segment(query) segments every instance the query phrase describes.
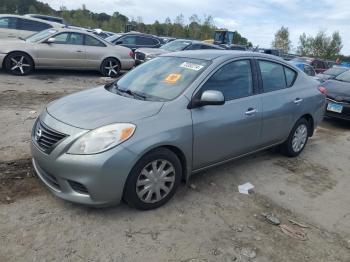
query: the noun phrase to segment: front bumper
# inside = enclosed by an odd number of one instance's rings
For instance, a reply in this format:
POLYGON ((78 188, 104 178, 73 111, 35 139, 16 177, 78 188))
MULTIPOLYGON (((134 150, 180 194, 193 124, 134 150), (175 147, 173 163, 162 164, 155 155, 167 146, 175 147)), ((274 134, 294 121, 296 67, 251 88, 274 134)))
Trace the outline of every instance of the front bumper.
POLYGON ((326 109, 325 116, 327 117, 340 119, 350 121, 350 103, 340 102, 329 99, 327 99, 327 108, 329 103, 337 104, 342 106, 342 112, 340 113, 330 111, 326 109))
POLYGON ((91 155, 72 155, 66 153, 68 149, 75 140, 86 131, 69 126, 54 119, 46 113, 39 118, 43 123, 53 129, 63 133, 68 134, 68 136, 58 143, 49 154, 45 153, 33 140, 31 144, 31 149, 34 168, 39 177, 54 195, 67 201, 94 206, 105 206, 117 204, 121 201, 125 184, 127 177, 137 160, 137 155, 120 145, 110 150, 103 153, 91 155))
POLYGON ((4 61, 5 58, 7 54, 1 53, 0 54, 0 68, 2 68, 4 61))

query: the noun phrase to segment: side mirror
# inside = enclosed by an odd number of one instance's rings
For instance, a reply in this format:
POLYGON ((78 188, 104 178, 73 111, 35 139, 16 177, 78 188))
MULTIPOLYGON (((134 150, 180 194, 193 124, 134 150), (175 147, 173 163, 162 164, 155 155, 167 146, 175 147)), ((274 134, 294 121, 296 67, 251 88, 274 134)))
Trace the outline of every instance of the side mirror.
POLYGON ((115 44, 115 45, 119 45, 123 43, 123 41, 119 40, 120 41, 116 41, 115 44))
POLYGON ((225 102, 225 98, 222 92, 214 90, 206 90, 208 91, 204 91, 201 96, 200 99, 194 99, 191 104, 190 107, 191 108, 202 107, 202 106, 211 105, 223 105, 225 102))
POLYGON ((55 38, 51 37, 52 38, 48 38, 45 42, 49 44, 55 43, 55 38))

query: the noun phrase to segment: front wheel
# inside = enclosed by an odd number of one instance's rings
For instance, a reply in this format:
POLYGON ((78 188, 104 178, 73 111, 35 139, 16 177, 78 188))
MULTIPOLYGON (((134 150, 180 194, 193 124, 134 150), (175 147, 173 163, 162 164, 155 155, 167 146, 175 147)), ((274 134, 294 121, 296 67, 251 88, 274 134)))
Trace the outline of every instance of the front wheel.
POLYGON ((107 58, 102 62, 100 70, 102 75, 108 77, 113 77, 113 78, 118 76, 120 72, 120 64, 118 60, 114 58, 107 58))
POLYGON ((291 157, 295 157, 299 155, 303 150, 304 149, 309 137, 308 133, 309 129, 309 124, 307 120, 303 118, 299 119, 293 128, 287 140, 284 144, 281 145, 281 152, 285 155, 291 157))
POLYGON ((8 55, 5 61, 5 66, 7 71, 12 74, 20 76, 29 74, 34 68, 34 64, 33 61, 30 56, 24 53, 20 52, 15 52, 8 55))
POLYGON ((125 186, 124 195, 124 200, 131 206, 143 210, 148 210, 157 208, 163 205, 170 200, 170 199, 174 194, 181 180, 182 173, 181 164, 177 156, 171 151, 165 148, 160 148, 147 154, 139 160, 130 173, 125 186))

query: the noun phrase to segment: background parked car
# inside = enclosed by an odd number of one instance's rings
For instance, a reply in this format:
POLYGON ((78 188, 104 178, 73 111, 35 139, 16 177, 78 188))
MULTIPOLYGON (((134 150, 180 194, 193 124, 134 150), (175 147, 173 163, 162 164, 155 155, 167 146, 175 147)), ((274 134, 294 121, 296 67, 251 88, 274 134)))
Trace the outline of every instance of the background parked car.
POLYGON ((210 44, 208 44, 200 41, 192 40, 178 39, 164 45, 159 48, 156 49, 152 48, 142 48, 135 50, 135 61, 136 65, 140 64, 147 60, 149 60, 158 56, 162 54, 179 51, 190 50, 216 49, 223 50, 225 49, 216 45, 210 44))
POLYGON ((65 25, 66 25, 66 23, 64 19, 60 17, 51 16, 38 14, 27 14, 25 15, 24 16, 24 17, 35 18, 51 22, 59 23, 65 25))
POLYGON ((314 69, 317 74, 321 73, 325 71, 329 68, 328 65, 328 63, 322 60, 314 58, 304 57, 298 57, 291 60, 291 61, 295 62, 299 62, 311 65, 314 69))
POLYGON ((31 35, 49 28, 58 28, 64 25, 39 19, 14 15, 0 15, 0 39, 11 38, 24 38, 31 35))
POLYGON ((309 76, 314 77, 316 76, 316 73, 313 67, 310 65, 309 64, 297 61, 290 61, 291 64, 297 67, 309 76))
POLYGON ((8 72, 17 75, 24 75, 29 73, 35 68, 61 69, 94 70, 100 71, 104 76, 116 77, 121 69, 131 69, 134 65, 133 54, 131 50, 125 47, 119 46, 115 46, 85 31, 68 29, 69 28, 62 28, 60 29, 48 29, 31 36, 23 40, 19 39, 15 40, 4 40, 0 42, 0 66, 5 67, 8 72))
POLYGON ((139 48, 147 47, 148 48, 156 48, 160 47, 164 43, 162 39, 156 36, 147 34, 140 33, 136 33, 130 32, 132 33, 115 34, 117 35, 106 38, 106 40, 116 45, 119 45, 127 47, 133 50, 133 51, 139 48))
POLYGON ((346 71, 350 70, 350 68, 346 67, 342 67, 334 66, 333 67, 327 70, 322 73, 316 75, 316 79, 321 82, 325 82, 326 80, 333 79, 339 75, 345 72, 346 71))
POLYGON ((327 90, 327 105, 326 116, 329 117, 342 119, 350 121, 350 72, 349 70, 339 75, 333 79, 327 81, 322 84, 327 90))
POLYGON ((158 38, 162 39, 163 44, 165 44, 172 41, 176 40, 177 39, 173 37, 161 36, 158 38))

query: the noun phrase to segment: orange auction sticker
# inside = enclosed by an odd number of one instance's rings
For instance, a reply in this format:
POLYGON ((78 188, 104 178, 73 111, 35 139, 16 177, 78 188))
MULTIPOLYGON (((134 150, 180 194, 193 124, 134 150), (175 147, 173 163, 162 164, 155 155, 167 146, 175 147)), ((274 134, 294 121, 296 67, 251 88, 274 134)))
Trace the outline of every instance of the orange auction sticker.
POLYGON ((181 78, 181 74, 173 73, 171 74, 170 74, 165 78, 165 82, 170 84, 174 84, 175 83, 181 78))

